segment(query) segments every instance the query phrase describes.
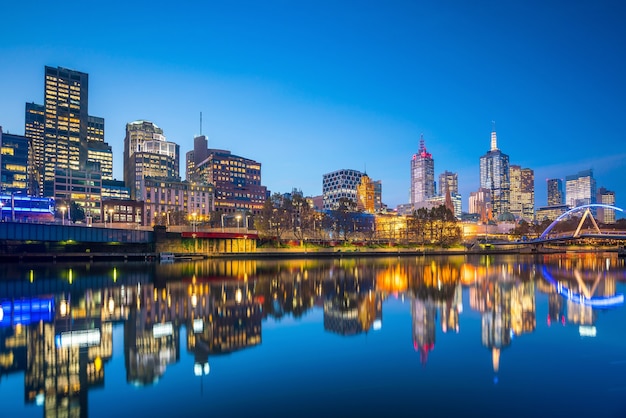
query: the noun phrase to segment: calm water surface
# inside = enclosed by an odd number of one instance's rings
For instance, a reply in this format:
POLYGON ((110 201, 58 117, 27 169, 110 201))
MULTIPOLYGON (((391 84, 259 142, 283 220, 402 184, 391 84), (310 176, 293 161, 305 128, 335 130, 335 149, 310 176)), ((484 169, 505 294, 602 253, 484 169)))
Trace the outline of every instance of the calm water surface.
POLYGON ((251 417, 345 417, 368 416, 403 417, 519 417, 626 417, 626 309, 623 302, 626 285, 625 261, 614 254, 567 254, 546 256, 415 257, 321 260, 211 260, 163 265, 145 263, 0 265, 0 403, 4 417, 251 417))

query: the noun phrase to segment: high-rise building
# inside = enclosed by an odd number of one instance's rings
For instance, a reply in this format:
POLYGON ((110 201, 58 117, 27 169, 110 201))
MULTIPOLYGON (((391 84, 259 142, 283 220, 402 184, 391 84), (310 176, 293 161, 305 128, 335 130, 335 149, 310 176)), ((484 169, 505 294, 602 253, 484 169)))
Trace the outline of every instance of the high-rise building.
POLYGON ((418 203, 426 201, 427 199, 435 196, 434 164, 434 160, 431 154, 427 152, 422 134, 420 138, 420 145, 417 153, 412 156, 411 163, 410 203, 414 205, 418 203))
POLYGON ((201 164, 208 156, 208 141, 205 135, 200 135, 195 137, 194 138, 194 148, 186 153, 186 177, 187 181, 194 182, 200 181, 197 170, 195 168, 201 164))
POLYGON ((113 160, 112 147, 104 141, 104 118, 91 116, 88 116, 88 127, 87 131, 88 151, 87 160, 90 161, 99 163, 102 174, 102 179, 111 180, 113 179, 113 160))
POLYGON ((439 175, 438 189, 439 187, 439 196, 442 196, 446 205, 452 205, 454 214, 457 219, 460 219, 462 214, 462 201, 460 193, 459 195, 458 182, 458 174, 449 171, 445 171, 439 175))
POLYGON ((480 188, 475 192, 471 192, 469 198, 469 213, 473 214, 477 214, 482 222, 486 222, 492 218, 492 213, 491 190, 484 188, 480 188))
POLYGON ((596 203, 596 183, 593 177, 593 169, 588 170, 585 170, 573 175, 566 176, 566 204, 571 208, 577 207, 583 205, 596 203))
MULTIPOLYGON (((31 194, 57 198, 55 191, 59 182, 55 177, 57 172, 67 174, 67 170, 83 171, 87 170, 87 162, 97 162, 98 166, 92 164, 88 167, 91 174, 94 170, 104 170, 107 176, 112 175, 112 156, 111 147, 104 142, 104 118, 90 117, 88 113, 88 74, 82 72, 60 67, 55 68, 46 66, 44 70, 44 106, 31 103, 26 103, 25 128, 25 136, 29 139, 31 147, 29 159, 31 176, 29 187, 31 194), (98 142, 98 146, 90 147, 90 142, 98 142)), ((85 203, 79 198, 78 204, 85 203)))
POLYGON ((563 184, 561 179, 555 178, 557 179, 547 179, 547 202, 548 206, 556 206, 564 204, 563 184))
MULTIPOLYGON (((195 174, 191 177, 199 183, 213 186, 215 195, 214 211, 225 213, 235 213, 246 212, 254 214, 259 214, 268 195, 267 188, 261 184, 261 163, 240 156, 234 155, 229 151, 216 149, 206 149, 207 157, 195 167, 195 174)), ((199 141, 199 148, 205 142, 199 141)), ((196 154, 196 150, 194 145, 194 157, 196 154)))
POLYGON ((124 142, 124 182, 130 189, 131 199, 139 199, 145 195, 144 186, 144 179, 148 177, 176 181, 180 181, 179 170, 179 145, 172 142, 168 142, 163 134, 163 130, 153 123, 148 121, 139 120, 127 124, 124 142))
POLYGON ((25 114, 25 135, 29 140, 29 164, 28 168, 29 174, 29 194, 33 196, 40 196, 44 190, 41 189, 42 183, 42 173, 44 157, 44 128, 45 124, 44 109, 43 105, 32 103, 26 103, 25 114))
POLYGON ((447 171, 445 171, 439 175, 439 183, 438 181, 439 189, 439 195, 445 196, 446 192, 448 192, 452 195, 453 194, 459 194, 458 183, 458 175, 459 174, 447 171))
POLYGON ((501 215, 510 211, 510 185, 509 156, 501 152, 497 146, 497 138, 495 128, 491 134, 491 149, 484 155, 480 157, 480 187, 489 190, 491 194, 491 201, 493 212, 493 218, 497 219, 501 215))
POLYGON ((522 168, 518 165, 510 165, 510 211, 516 218, 531 221, 534 219, 534 174, 533 170, 526 168, 522 168))
MULTIPOLYGON (((597 210, 597 218, 599 222, 606 224, 613 224, 616 222, 615 211, 614 209, 599 207, 597 210)), ((613 206, 615 205, 615 192, 607 189, 603 187, 598 189, 597 196, 597 202, 603 204, 613 206)))
MULTIPOLYGON (((54 183, 55 170, 84 170, 87 159, 88 98, 88 74, 60 67, 54 68, 46 66, 45 71, 44 117, 45 121, 44 131, 43 172, 44 196, 54 196, 51 187, 54 183)), ((36 150, 35 154, 41 154, 42 151, 36 150)))
POLYGON ((20 193, 26 195, 28 191, 28 172, 27 174, 28 162, 29 140, 24 136, 3 133, 1 125, 0 128, 0 194, 5 194, 20 193))
POLYGON ((323 195, 323 210, 331 210, 335 209, 341 198, 346 198, 351 200, 356 203, 357 201, 357 187, 361 180, 363 173, 356 170, 348 169, 343 169, 324 174, 323 177, 322 191, 323 195))

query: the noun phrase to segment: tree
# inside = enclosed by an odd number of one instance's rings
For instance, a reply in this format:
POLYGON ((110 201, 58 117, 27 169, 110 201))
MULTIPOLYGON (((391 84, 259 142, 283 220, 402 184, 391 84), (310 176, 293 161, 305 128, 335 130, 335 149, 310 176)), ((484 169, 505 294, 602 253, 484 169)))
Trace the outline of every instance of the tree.
POLYGON ((290 213, 288 209, 292 204, 291 200, 278 193, 274 193, 270 198, 265 201, 260 214, 255 219, 255 227, 262 236, 274 238, 280 243, 282 235, 289 230, 292 225, 290 213))
POLYGON ((70 204, 70 218, 73 223, 79 222, 83 222, 85 219, 85 212, 84 208, 74 201, 73 200, 70 204))
POLYGON ((340 198, 335 209, 331 213, 331 218, 333 222, 333 230, 345 241, 347 241, 350 235, 355 232, 355 220, 353 215, 356 211, 357 203, 348 198, 340 198))

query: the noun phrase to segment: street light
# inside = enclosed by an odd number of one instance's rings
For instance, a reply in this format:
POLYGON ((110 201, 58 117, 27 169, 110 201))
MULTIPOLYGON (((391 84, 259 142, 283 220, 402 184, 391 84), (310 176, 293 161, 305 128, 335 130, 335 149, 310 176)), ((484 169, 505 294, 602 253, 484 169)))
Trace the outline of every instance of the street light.
POLYGON ((239 232, 240 225, 241 215, 239 214, 236 215, 237 223, 237 232, 239 232))
POLYGON ((246 221, 245 223, 246 231, 250 230, 249 229, 249 218, 252 216, 250 215, 246 215, 246 221))
POLYGON ((61 206, 60 209, 62 213, 62 225, 65 225, 65 212, 67 208, 65 206, 61 206))
POLYGON ((192 228, 193 232, 196 232, 197 230, 197 225, 196 220, 197 214, 198 213, 194 212, 192 214, 192 228))
POLYGON ((221 224, 222 232, 224 232, 224 217, 226 214, 227 213, 222 213, 221 216, 221 224))
POLYGON ((108 211, 109 215, 109 219, 110 227, 114 226, 113 225, 113 217, 114 209, 110 208, 108 211))

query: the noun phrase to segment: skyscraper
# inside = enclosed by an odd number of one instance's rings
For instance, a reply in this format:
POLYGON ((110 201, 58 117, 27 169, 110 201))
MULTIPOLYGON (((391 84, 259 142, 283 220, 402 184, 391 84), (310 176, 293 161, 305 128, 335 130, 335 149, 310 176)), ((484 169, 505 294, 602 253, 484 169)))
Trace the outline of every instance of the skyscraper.
POLYGON ((526 168, 522 168, 518 165, 510 165, 510 212, 519 219, 523 219, 531 222, 534 218, 534 174, 533 170, 526 168))
MULTIPOLYGON (((615 214, 615 210, 608 208, 600 207, 597 211, 597 218, 599 222, 606 224, 614 224, 616 221, 615 214)), ((614 206, 615 204, 615 192, 607 189, 603 187, 598 189, 597 196, 597 202, 603 204, 614 206)))
MULTIPOLYGON (((195 168, 197 178, 200 184, 212 185, 214 187, 215 201, 214 206, 215 210, 224 214, 246 213, 259 214, 268 195, 267 188, 261 183, 261 163, 250 159, 235 155, 226 150, 209 149, 205 151, 207 155, 195 168)), ((246 217, 243 222, 248 222, 246 217)), ((199 145, 202 146, 202 140, 199 145)))
POLYGON ((510 185, 509 156, 501 152, 497 146, 497 135, 496 137, 495 127, 491 134, 491 149, 484 155, 480 157, 480 187, 486 189, 490 190, 493 213, 493 217, 496 219, 501 215, 510 211, 510 185))
POLYGON ((90 161, 99 163, 103 181, 104 180, 113 180, 113 164, 112 147, 104 141, 104 118, 91 116, 88 116, 87 142, 88 149, 87 160, 90 161))
POLYGON ((32 103, 26 103, 25 114, 25 135, 29 140, 29 166, 28 170, 29 174, 29 194, 35 196, 39 196, 43 193, 42 184, 44 153, 44 128, 45 124, 44 109, 43 105, 32 103))
MULTIPOLYGON (((26 103, 25 128, 25 135, 31 143, 31 149, 29 159, 31 163, 31 193, 55 198, 55 177, 57 170, 66 170, 85 171, 87 161, 92 161, 104 166, 105 171, 112 170, 112 156, 111 149, 104 141, 104 119, 95 117, 91 118, 88 114, 88 74, 60 67, 55 68, 46 66, 44 84, 44 105, 26 103), (89 145, 90 140, 99 142, 94 158, 90 160, 89 145)), ((91 165, 89 170, 98 169, 98 166, 91 165)), ((77 198, 77 203, 82 200, 77 198)))
POLYGON ((592 169, 585 170, 573 175, 566 176, 566 204, 571 208, 588 204, 592 204, 596 202, 596 183, 594 178, 592 169))
POLYGON ((562 205, 564 202, 563 187, 562 180, 557 178, 558 179, 547 179, 547 202, 548 206, 553 206, 562 205))
POLYGON ((130 189, 131 199, 139 199, 145 195, 145 185, 143 181, 146 177, 160 178, 174 180, 180 180, 179 171, 179 145, 172 142, 168 142, 163 134, 163 130, 153 123, 148 121, 139 120, 127 124, 124 142, 124 182, 130 189))
POLYGON ((411 174, 410 197, 410 204, 413 205, 426 201, 427 199, 435 196, 434 165, 434 161, 431 154, 427 152, 422 134, 420 137, 420 143, 418 151, 411 159, 411 174))
POLYGON ((439 195, 444 196, 448 191, 451 195, 458 194, 458 174, 449 171, 445 171, 439 175, 439 180, 438 184, 439 190, 439 195))
MULTIPOLYGON (((54 196, 52 187, 56 169, 69 170, 79 170, 84 167, 87 160, 88 93, 88 74, 60 67, 54 68, 45 66, 45 83, 44 110, 45 124, 44 129, 43 172, 44 196, 54 196)), ((35 150, 36 155, 43 152, 39 150, 35 150)))

